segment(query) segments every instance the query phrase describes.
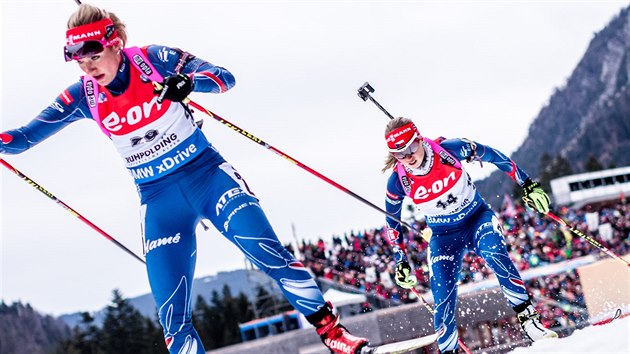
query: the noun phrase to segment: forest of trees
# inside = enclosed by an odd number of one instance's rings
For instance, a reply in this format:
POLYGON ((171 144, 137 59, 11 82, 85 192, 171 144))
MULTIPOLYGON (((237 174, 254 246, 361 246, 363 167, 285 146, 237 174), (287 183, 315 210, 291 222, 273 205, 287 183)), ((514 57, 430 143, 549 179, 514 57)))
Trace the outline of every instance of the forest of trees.
MULTIPOLYGON (((128 302, 118 290, 114 290, 111 304, 106 307, 104 322, 99 325, 89 313, 82 313, 82 322, 72 330, 60 320, 52 317, 39 314, 28 305, 17 303, 10 305, 0 302, 0 353, 25 354, 168 354, 164 341, 162 330, 157 318, 146 318, 128 302)), ((261 315, 272 315, 287 308, 286 300, 273 297, 263 288, 258 289, 258 299, 253 305, 243 293, 234 296, 226 284, 221 293, 213 291, 208 302, 200 296, 193 311, 193 321, 207 350, 241 342, 239 324, 254 319, 254 309, 261 315)))
POLYGON ((50 353, 56 346, 56 344, 70 336, 70 329, 66 326, 64 322, 51 316, 44 316, 35 311, 30 305, 17 302, 10 305, 0 302, 0 353, 5 354, 41 354, 50 353))

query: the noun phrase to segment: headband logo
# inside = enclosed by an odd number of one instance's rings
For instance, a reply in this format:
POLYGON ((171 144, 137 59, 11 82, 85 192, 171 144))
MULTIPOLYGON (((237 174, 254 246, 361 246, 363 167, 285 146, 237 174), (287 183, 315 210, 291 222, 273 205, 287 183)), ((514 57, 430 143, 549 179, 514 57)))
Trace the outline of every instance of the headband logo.
POLYGON ((105 39, 109 39, 114 33, 115 32, 115 28, 114 25, 107 25, 105 29, 106 33, 104 37, 105 39))
POLYGON ((407 127, 401 131, 391 134, 388 136, 387 141, 389 141, 393 142, 400 136, 412 130, 412 127, 407 127))
POLYGON ((102 37, 102 34, 100 30, 95 30, 97 31, 88 32, 77 35, 71 35, 68 37, 67 44, 71 45, 75 43, 76 41, 80 41, 87 38, 100 37, 102 37))

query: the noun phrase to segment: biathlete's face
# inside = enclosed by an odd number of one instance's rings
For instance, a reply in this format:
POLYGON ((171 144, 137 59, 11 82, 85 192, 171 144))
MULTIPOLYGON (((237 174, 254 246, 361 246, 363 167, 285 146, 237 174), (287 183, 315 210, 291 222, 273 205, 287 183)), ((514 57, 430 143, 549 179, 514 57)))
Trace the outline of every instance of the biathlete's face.
POLYGON ((71 28, 66 31, 66 44, 64 47, 64 57, 67 62, 74 60, 77 61, 82 71, 91 76, 101 85, 105 86, 111 83, 115 77, 121 61, 121 50, 123 46, 123 42, 118 38, 118 34, 112 19, 108 18, 94 22, 71 28))
POLYGON ((88 75, 93 77, 100 85, 105 86, 112 82, 116 75, 121 61, 120 44, 109 47, 105 47, 102 51, 76 60, 81 70, 88 75))
POLYGON ((395 158, 408 168, 415 169, 419 168, 423 161, 425 155, 425 151, 422 145, 421 139, 416 139, 408 148, 403 151, 395 153, 392 153, 395 158))

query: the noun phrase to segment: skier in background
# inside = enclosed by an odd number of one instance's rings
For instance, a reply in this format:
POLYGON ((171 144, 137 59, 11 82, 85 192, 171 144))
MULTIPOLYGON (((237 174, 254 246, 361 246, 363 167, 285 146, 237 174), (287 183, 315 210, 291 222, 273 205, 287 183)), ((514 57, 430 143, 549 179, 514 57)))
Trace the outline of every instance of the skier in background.
MULTIPOLYGON (((430 270, 430 282, 435 305, 434 328, 438 335, 438 346, 441 353, 458 353, 458 335, 456 319, 457 287, 464 254, 468 250, 473 250, 483 258, 496 275, 502 291, 515 312, 525 334, 532 340, 557 337, 556 333, 544 327, 540 321, 540 315, 535 311, 521 277, 508 255, 501 229, 496 216, 477 191, 470 177, 461 165, 460 160, 490 162, 506 173, 523 188, 524 199, 529 206, 541 213, 549 212, 549 198, 537 182, 532 181, 513 161, 498 151, 475 142, 464 139, 439 139, 435 141, 423 137, 410 119, 400 117, 390 121, 386 128, 385 137, 389 153, 383 172, 392 171, 387 183, 386 210, 400 219, 403 198, 409 196, 425 216, 428 227, 433 231, 429 240, 428 259, 430 270)), ((386 217, 388 241, 393 248, 396 265, 395 280, 400 287, 411 289, 418 283, 408 264, 400 222, 386 217)))
POLYGON ((85 118, 93 120, 116 147, 135 182, 140 196, 144 252, 149 280, 169 353, 205 354, 205 350, 192 324, 191 291, 196 260, 196 226, 201 219, 209 219, 217 229, 263 271, 275 280, 290 303, 312 323, 324 344, 334 353, 358 353, 367 343, 366 339, 353 336, 341 325, 310 274, 281 244, 262 210, 258 200, 242 177, 208 141, 195 122, 189 109, 182 101, 192 92, 223 93, 235 85, 235 79, 228 70, 211 64, 182 50, 158 45, 125 48, 127 37, 125 26, 115 14, 84 3, 69 19, 64 52, 66 61, 75 61, 86 75, 63 91, 52 104, 26 125, 0 134, 0 153, 9 154, 21 153, 46 139, 71 123, 85 118))

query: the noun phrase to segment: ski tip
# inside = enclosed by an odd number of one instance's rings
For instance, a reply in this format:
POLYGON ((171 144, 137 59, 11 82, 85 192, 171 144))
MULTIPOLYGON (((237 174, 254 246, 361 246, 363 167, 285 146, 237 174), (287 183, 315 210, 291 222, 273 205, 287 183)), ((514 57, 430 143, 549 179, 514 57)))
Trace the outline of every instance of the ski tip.
POLYGON ((370 345, 366 345, 361 348, 361 352, 358 354, 374 354, 374 352, 376 349, 376 347, 371 347, 370 345))
POLYGON ((435 342, 437 339, 437 333, 435 333, 430 335, 418 338, 386 344, 375 346, 366 346, 361 349, 360 354, 397 354, 406 353, 413 350, 424 347, 435 342))

